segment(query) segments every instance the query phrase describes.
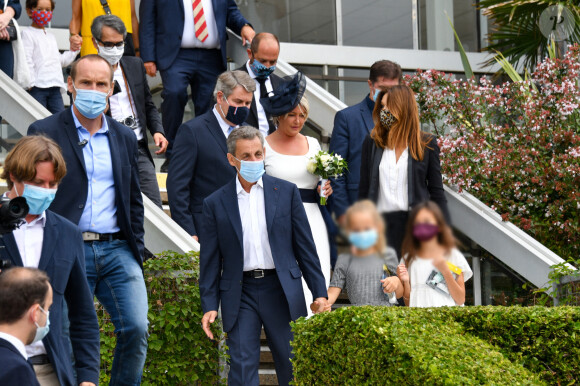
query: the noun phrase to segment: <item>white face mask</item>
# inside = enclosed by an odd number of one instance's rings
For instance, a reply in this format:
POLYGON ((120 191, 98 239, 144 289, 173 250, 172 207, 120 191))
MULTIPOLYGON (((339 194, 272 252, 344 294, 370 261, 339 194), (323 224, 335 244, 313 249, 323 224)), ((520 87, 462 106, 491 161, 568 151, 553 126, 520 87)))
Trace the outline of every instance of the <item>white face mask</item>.
POLYGON ((124 52, 124 46, 118 47, 113 47, 109 48, 98 45, 98 55, 106 60, 113 66, 117 64, 123 56, 124 52))

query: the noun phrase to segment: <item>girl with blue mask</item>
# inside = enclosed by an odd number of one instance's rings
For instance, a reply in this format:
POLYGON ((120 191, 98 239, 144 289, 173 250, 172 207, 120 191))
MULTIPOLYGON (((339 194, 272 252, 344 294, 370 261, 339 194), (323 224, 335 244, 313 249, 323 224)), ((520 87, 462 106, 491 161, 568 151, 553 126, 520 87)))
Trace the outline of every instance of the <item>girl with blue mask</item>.
POLYGON ((356 203, 347 210, 346 215, 347 232, 351 246, 351 253, 341 254, 338 258, 328 292, 329 303, 333 304, 341 293, 342 289, 346 289, 351 303, 355 305, 393 305, 403 294, 403 285, 395 274, 398 261, 394 249, 386 247, 384 223, 374 204, 367 199, 356 203))

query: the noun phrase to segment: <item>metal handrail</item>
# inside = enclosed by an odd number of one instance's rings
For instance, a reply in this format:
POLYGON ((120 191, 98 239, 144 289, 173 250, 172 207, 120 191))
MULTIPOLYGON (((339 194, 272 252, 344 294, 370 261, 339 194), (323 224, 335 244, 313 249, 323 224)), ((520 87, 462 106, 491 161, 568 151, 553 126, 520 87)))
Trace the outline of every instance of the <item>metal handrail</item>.
MULTIPOLYGON (((142 195, 145 209, 144 227, 145 231, 145 246, 153 253, 160 253, 168 249, 179 253, 185 253, 191 251, 199 251, 199 243, 196 241, 166 214, 144 195, 142 195)), ((50 112, 46 109, 2 71, 0 71, 0 114, 21 134, 25 136, 29 125, 36 121, 50 116, 50 112)))

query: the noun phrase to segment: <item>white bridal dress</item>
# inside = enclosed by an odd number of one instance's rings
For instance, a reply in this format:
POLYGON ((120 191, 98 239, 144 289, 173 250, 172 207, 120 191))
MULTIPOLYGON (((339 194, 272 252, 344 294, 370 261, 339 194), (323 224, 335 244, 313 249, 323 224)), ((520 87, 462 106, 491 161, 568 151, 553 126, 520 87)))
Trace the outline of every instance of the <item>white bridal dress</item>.
MULTIPOLYGON (((319 177, 308 172, 306 167, 308 160, 321 150, 320 145, 316 139, 307 136, 309 148, 308 152, 303 155, 286 155, 278 153, 270 147, 267 141, 265 141, 266 146, 265 168, 267 174, 296 184, 299 189, 316 189, 319 181, 319 177)), ((330 249, 327 229, 323 218, 317 203, 304 203, 304 206, 314 240, 322 271, 324 275, 327 289, 329 284, 331 267, 330 262, 330 249)), ((313 299, 312 295, 303 277, 302 281, 308 314, 312 315, 310 308, 313 299)))

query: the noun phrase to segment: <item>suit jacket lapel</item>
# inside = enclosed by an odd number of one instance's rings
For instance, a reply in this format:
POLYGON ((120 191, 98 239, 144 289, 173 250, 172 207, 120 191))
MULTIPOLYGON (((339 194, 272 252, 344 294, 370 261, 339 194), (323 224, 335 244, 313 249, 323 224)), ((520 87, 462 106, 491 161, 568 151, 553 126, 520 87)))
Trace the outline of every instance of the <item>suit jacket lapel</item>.
POLYGON ((370 133, 374 126, 374 123, 372 119, 372 112, 371 110, 371 115, 368 114, 368 106, 366 106, 366 100, 364 101, 360 111, 364 122, 368 133, 370 133))
POLYGON ((77 129, 72 115, 72 108, 66 111, 68 112, 64 116, 64 128, 66 132, 74 152, 82 166, 86 175, 86 168, 84 160, 83 152, 83 148, 79 144, 79 137, 77 129))
MULTIPOLYGON (((226 139, 219 123, 214 115, 213 111, 211 110, 206 113, 205 119, 208 129, 218 144, 221 149, 223 150, 224 154, 227 154, 227 146, 226 139)), ((234 189, 235 191, 235 186, 234 189)))
POLYGON ((19 252, 14 236, 12 232, 3 235, 3 240, 5 248, 4 249, 7 255, 12 261, 15 266, 24 266, 23 261, 19 252))
POLYGON ((412 156, 411 155, 410 150, 408 150, 408 204, 409 208, 411 208, 414 201, 413 192, 414 194, 414 188, 413 183, 414 185, 413 174, 413 167, 415 162, 416 162, 412 156))
MULTIPOLYGON (((227 189, 223 191, 221 199, 229 219, 235 231, 242 252, 243 250, 243 232, 239 208, 236 187, 236 180, 234 179, 227 185, 227 189)), ((236 178, 238 178, 236 174, 236 178)))
POLYGON ((38 268, 45 271, 54 254, 56 241, 58 240, 59 234, 59 230, 56 222, 53 217, 51 213, 47 211, 46 214, 46 221, 44 229, 43 245, 42 246, 41 255, 38 268))
MULTIPOLYGON (((111 157, 112 166, 113 170, 113 174, 115 185, 116 190, 118 190, 121 185, 122 187, 122 182, 120 179, 122 175, 121 171, 118 169, 122 166, 119 157, 119 149, 117 141, 118 139, 116 129, 113 125, 113 121, 112 118, 107 121, 109 131, 108 135, 111 157)), ((117 191, 117 200, 121 198, 119 191, 117 191)))
POLYGON ((263 176, 264 196, 265 209, 266 217, 266 221, 268 233, 270 235, 272 228, 273 220, 275 216, 276 212, 279 195, 279 187, 272 179, 265 175, 263 176))

